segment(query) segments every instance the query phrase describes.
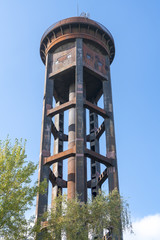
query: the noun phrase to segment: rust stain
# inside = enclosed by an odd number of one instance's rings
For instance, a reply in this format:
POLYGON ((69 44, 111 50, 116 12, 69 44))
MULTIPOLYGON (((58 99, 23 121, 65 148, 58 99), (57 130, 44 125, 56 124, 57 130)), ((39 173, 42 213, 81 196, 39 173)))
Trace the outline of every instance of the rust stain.
POLYGON ((58 62, 63 62, 69 58, 71 57, 72 52, 70 52, 66 54, 62 56, 61 56, 58 58, 57 59, 58 62))
POLYGON ((50 104, 46 104, 46 108, 47 110, 51 109, 51 105, 50 104))
POLYGON ((90 68, 94 71, 96 70, 98 72, 104 75, 105 77, 107 74, 107 73, 105 61, 105 56, 99 53, 96 53, 90 48, 85 44, 83 44, 83 59, 84 65, 88 66, 90 68))

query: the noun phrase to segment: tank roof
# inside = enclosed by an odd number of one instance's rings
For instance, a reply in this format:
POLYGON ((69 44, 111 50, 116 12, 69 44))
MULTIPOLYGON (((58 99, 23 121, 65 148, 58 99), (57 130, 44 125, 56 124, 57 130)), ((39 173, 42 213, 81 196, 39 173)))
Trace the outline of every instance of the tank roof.
MULTIPOLYGON (((85 26, 89 29, 89 28, 93 28, 97 34, 97 31, 101 33, 102 37, 107 41, 104 41, 104 45, 106 45, 106 49, 108 46, 110 58, 110 63, 112 62, 115 54, 115 49, 114 40, 111 34, 107 28, 98 22, 85 17, 72 17, 70 18, 64 19, 53 24, 46 30, 41 39, 40 46, 40 54, 43 62, 45 63, 45 56, 46 50, 48 47, 48 42, 50 46, 51 40, 51 34, 55 39, 56 32, 59 29, 62 34, 62 35, 66 35, 63 32, 63 28, 67 28, 67 25, 70 29, 73 25, 74 27, 76 24, 78 29, 78 25, 85 26)), ((83 37, 80 31, 79 32, 81 36, 80 37, 84 38, 85 40, 85 36, 83 37)), ((71 30, 70 35, 73 35, 71 30)), ((76 38, 77 36, 76 34, 76 37, 73 36, 72 38, 76 38)), ((93 37, 96 39, 96 36, 93 37)), ((64 37, 63 40, 65 40, 64 37)))

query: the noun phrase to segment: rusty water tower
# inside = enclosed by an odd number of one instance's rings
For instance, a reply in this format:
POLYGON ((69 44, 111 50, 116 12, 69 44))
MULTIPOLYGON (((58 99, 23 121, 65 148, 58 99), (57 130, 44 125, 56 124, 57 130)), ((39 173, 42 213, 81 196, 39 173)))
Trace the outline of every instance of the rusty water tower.
MULTIPOLYGON (((109 191, 112 191, 115 187, 119 189, 115 140, 112 98, 110 71, 110 64, 112 63, 115 53, 115 49, 113 37, 107 29, 99 23, 90 19, 83 17, 73 17, 58 22, 49 28, 42 37, 40 47, 40 55, 46 69, 45 74, 45 84, 43 105, 42 123, 39 168, 39 174, 38 178, 39 184, 45 178, 52 183, 52 199, 54 199, 63 188, 67 188, 68 198, 74 198, 75 194, 78 193, 81 201, 87 202, 87 188, 91 188, 91 192, 93 197, 97 195, 99 189, 106 179, 108 180, 109 191), (106 156, 99 154, 99 140, 104 131, 106 142, 106 156), (68 178, 66 182, 63 178, 63 160, 68 159, 68 178), (65 123, 68 127, 68 135, 64 133, 64 111, 69 110, 69 123, 65 123), (87 182, 87 158, 91 158, 91 179, 87 182), (89 125, 90 133, 86 135, 86 109, 89 109, 89 125), (104 105, 103 109, 97 106, 98 101, 103 94, 104 105), (51 137, 54 136, 54 153, 51 157, 51 137), (63 151, 63 145, 64 141, 68 141, 68 150, 63 151), (99 127, 98 123, 98 116, 103 117, 104 121, 99 127), (100 172, 100 164, 104 164, 106 168, 104 172, 100 172), (52 105, 53 96, 56 102, 55 106, 52 105), (87 148, 87 142, 90 142, 90 149, 87 148)), ((48 191, 43 195, 39 194, 37 197, 36 213, 38 218, 47 210, 48 200, 48 191)))

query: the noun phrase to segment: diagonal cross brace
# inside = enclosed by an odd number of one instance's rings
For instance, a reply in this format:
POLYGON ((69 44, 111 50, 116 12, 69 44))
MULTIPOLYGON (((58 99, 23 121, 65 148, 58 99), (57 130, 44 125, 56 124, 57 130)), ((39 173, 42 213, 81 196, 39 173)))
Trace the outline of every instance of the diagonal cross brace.
POLYGON ((97 185, 101 186, 105 181, 108 177, 108 172, 107 167, 100 175, 97 179, 97 182, 96 179, 89 180, 87 183, 87 188, 96 187, 97 185))
POLYGON ((108 172, 107 167, 101 174, 98 178, 98 180, 97 184, 101 186, 105 181, 108 177, 108 172))
POLYGON ((102 123, 95 133, 95 138, 99 139, 104 132, 105 130, 105 125, 104 120, 102 123))
POLYGON ((49 175, 49 179, 52 184, 53 188, 56 184, 57 185, 62 188, 67 188, 67 181, 64 180, 60 178, 55 176, 52 170, 50 169, 49 175))
MULTIPOLYGON (((95 131, 95 135, 94 138, 99 139, 104 132, 105 130, 105 126, 104 121, 103 121, 99 128, 95 131)), ((89 135, 86 135, 86 141, 89 142, 91 141, 91 134, 87 134, 89 135)))
POLYGON ((68 135, 65 134, 57 130, 57 129, 54 123, 52 121, 51 126, 51 131, 55 139, 59 138, 63 141, 68 141, 68 135))

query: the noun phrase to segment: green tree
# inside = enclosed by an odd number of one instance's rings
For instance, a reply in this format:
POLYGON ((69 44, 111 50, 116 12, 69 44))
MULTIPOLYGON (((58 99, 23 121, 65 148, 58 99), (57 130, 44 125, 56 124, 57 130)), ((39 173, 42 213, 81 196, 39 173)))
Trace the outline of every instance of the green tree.
POLYGON ((41 225, 39 225, 39 231, 42 231, 43 239, 48 240, 60 240, 62 235, 66 235, 68 240, 88 240, 88 233, 92 234, 97 240, 102 239, 102 233, 103 229, 109 230, 113 229, 115 234, 119 236, 121 235, 121 227, 123 231, 127 229, 132 231, 132 226, 128 209, 128 205, 119 194, 116 189, 107 196, 104 193, 100 192, 98 196, 93 199, 93 201, 88 201, 88 203, 82 203, 78 201, 78 198, 68 200, 66 195, 62 196, 61 195, 54 200, 54 204, 52 209, 46 213, 44 217, 47 219, 47 222, 41 222, 41 225))
POLYGON ((33 202, 38 190, 37 184, 31 185, 31 178, 35 171, 37 167, 34 163, 26 160, 25 148, 25 144, 22 140, 18 141, 16 138, 14 145, 12 146, 11 142, 7 137, 6 141, 0 142, 0 236, 4 239, 21 240, 26 238, 29 227, 28 222, 25 217, 25 212, 32 206, 33 202))

